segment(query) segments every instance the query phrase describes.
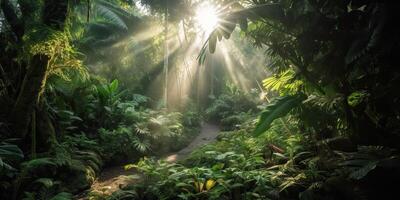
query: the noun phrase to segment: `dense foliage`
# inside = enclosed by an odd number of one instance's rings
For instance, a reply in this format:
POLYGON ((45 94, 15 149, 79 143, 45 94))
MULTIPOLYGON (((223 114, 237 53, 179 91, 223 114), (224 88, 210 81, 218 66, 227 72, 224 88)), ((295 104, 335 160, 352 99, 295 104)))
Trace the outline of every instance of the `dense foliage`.
MULTIPOLYGON (((210 35, 206 47, 213 53, 216 49, 216 43, 224 37, 228 38, 238 23, 243 32, 259 46, 268 46, 267 54, 271 59, 271 67, 277 74, 265 80, 264 85, 267 90, 277 92, 281 97, 277 98, 267 106, 259 118, 254 134, 273 137, 271 124, 276 119, 291 113, 289 122, 281 121, 286 131, 300 135, 295 141, 300 141, 296 150, 290 149, 290 143, 283 144, 287 149, 283 150, 273 143, 268 147, 278 156, 291 158, 283 161, 284 168, 279 168, 279 161, 272 163, 272 168, 258 167, 267 173, 248 181, 235 179, 229 174, 246 174, 246 166, 257 166, 257 160, 263 165, 266 160, 249 149, 242 151, 250 154, 240 159, 240 152, 231 151, 230 147, 223 147, 221 151, 215 151, 221 142, 210 146, 210 150, 192 154, 185 166, 166 165, 145 160, 140 162, 136 167, 151 177, 158 177, 145 190, 137 189, 136 198, 170 199, 211 199, 215 198, 238 199, 294 198, 307 199, 378 199, 381 194, 389 196, 395 195, 394 185, 399 174, 397 153, 399 137, 398 132, 398 93, 395 88, 397 84, 399 72, 393 59, 398 51, 398 31, 394 23, 398 3, 374 1, 284 1, 253 1, 253 5, 245 9, 233 10, 224 15, 224 23, 210 35), (228 163, 239 161, 240 167, 238 172, 231 169, 228 163), (274 169, 279 169, 278 175, 274 174, 274 169), (300 149, 308 150, 304 152, 295 151, 300 149), (255 156, 253 163, 248 160, 255 156), (247 27, 247 19, 252 21, 247 27), (233 188, 226 182, 232 182, 233 188), (237 186, 239 191, 235 193, 237 186)), ((233 107, 223 103, 233 100, 227 97, 224 101, 218 98, 211 110, 233 107)), ((228 143, 235 147, 239 144, 246 144, 246 139, 242 138, 228 143)), ((203 49, 199 58, 200 62, 205 62, 207 49, 203 49)), ((225 111, 221 110, 219 117, 223 117, 225 111)), ((281 136, 285 130, 280 130, 281 136)))
POLYGON ((255 90, 253 94, 246 93, 242 91, 233 85, 226 85, 223 91, 219 96, 215 97, 212 96, 213 100, 212 104, 205 110, 205 114, 208 119, 212 121, 220 123, 222 129, 235 129, 235 127, 239 126, 258 111, 257 104, 261 104, 257 100, 257 95, 255 90))
POLYGON ((135 169, 140 175, 139 182, 121 189, 111 195, 93 194, 90 199, 381 199, 395 199, 400 178, 400 118, 399 99, 400 73, 396 60, 400 52, 399 29, 397 25, 399 2, 387 0, 205 0, 74 0, 62 1, 0 0, 0 199, 25 199, 58 200, 77 198, 77 194, 89 189, 105 168, 127 164, 126 169, 135 169), (219 124, 222 131, 215 142, 199 148, 183 159, 172 163, 161 159, 166 153, 177 152, 194 139, 202 126, 203 121, 219 124), (210 32, 199 30, 196 7, 215 6, 217 23, 210 32), (267 68, 261 73, 260 66, 267 68), (258 76, 265 76, 262 82, 258 76))
MULTIPOLYGON (((178 112, 151 108, 152 99, 134 92, 144 90, 138 84, 146 72, 132 77, 122 76, 126 71, 117 71, 122 62, 114 56, 123 53, 122 48, 111 47, 137 31, 138 27, 146 28, 153 22, 144 23, 142 18, 134 14, 135 8, 132 2, 99 0, 86 2, 74 1, 57 2, 53 1, 8 1, 1 1, 0 23, 0 67, 1 71, 0 92, 1 111, 0 120, 1 138, 0 154, 1 180, 0 199, 71 199, 73 195, 89 188, 104 167, 132 161, 143 155, 160 155, 170 151, 177 151, 196 135, 201 120, 194 106, 178 112), (105 66, 111 67, 111 76, 106 76, 107 71, 105 66), (107 54, 111 50, 117 54, 107 54)), ((150 38, 139 45, 154 45, 154 48, 141 52, 128 59, 142 58, 130 63, 134 67, 145 64, 152 66, 157 60, 157 38, 150 38)))

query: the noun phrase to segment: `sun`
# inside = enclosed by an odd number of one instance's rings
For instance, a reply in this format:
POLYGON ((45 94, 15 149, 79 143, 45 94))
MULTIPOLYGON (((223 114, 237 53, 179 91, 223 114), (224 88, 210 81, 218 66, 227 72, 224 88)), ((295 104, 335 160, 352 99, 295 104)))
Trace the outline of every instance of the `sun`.
POLYGON ((217 27, 219 20, 217 9, 213 6, 209 4, 203 4, 197 8, 196 13, 195 19, 198 24, 200 29, 207 34, 209 34, 217 27))

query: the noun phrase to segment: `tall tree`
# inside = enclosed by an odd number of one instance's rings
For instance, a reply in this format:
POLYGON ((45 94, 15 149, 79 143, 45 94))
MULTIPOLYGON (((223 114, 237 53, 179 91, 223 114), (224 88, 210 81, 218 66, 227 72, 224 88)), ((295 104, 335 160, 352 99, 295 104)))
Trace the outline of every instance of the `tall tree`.
MULTIPOLYGON (((1 8, 4 14, 6 21, 11 28, 15 40, 14 42, 17 47, 9 56, 6 60, 15 60, 20 62, 12 64, 19 65, 22 69, 23 82, 17 90, 16 98, 10 116, 11 122, 14 130, 18 137, 26 138, 28 132, 31 119, 35 110, 39 105, 40 97, 44 90, 48 73, 50 58, 46 53, 38 51, 33 54, 28 53, 21 50, 37 43, 43 43, 51 37, 54 32, 63 32, 68 14, 70 1, 46 0, 42 3, 23 0, 18 1, 18 6, 21 12, 20 17, 17 13, 17 8, 8 0, 1 0, 1 8), (19 58, 26 58, 21 61, 19 58)), ((40 116, 43 120, 46 117, 40 116)))

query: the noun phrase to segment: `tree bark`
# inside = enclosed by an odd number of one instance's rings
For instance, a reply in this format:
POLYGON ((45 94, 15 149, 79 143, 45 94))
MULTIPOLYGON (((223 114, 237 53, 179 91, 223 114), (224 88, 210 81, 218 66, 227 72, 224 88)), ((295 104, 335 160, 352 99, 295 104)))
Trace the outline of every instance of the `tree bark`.
POLYGON ((32 59, 26 74, 23 81, 19 94, 13 109, 12 114, 13 115, 12 120, 15 132, 19 137, 24 138, 28 132, 29 125, 32 114, 38 101, 41 90, 45 87, 45 80, 47 68, 47 62, 49 58, 47 56, 39 55, 35 55, 32 59))
MULTIPOLYGON (((19 93, 11 115, 15 133, 22 138, 25 138, 28 132, 32 114, 38 103, 40 95, 44 90, 46 81, 48 62, 49 58, 45 55, 33 55, 33 56, 29 63, 29 66, 26 73, 19 93)), ((44 7, 41 21, 45 25, 57 31, 63 31, 68 12, 68 1, 50 0, 46 0, 44 3, 44 7)))

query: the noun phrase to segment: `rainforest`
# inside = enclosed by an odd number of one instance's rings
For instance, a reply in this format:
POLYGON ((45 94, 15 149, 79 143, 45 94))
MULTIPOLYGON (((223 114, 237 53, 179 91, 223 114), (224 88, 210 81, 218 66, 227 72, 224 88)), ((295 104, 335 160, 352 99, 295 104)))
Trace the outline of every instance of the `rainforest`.
POLYGON ((400 2, 393 0, 0 0, 0 200, 297 200, 368 200, 399 199, 400 173, 400 67, 396 60, 400 57, 400 2))

